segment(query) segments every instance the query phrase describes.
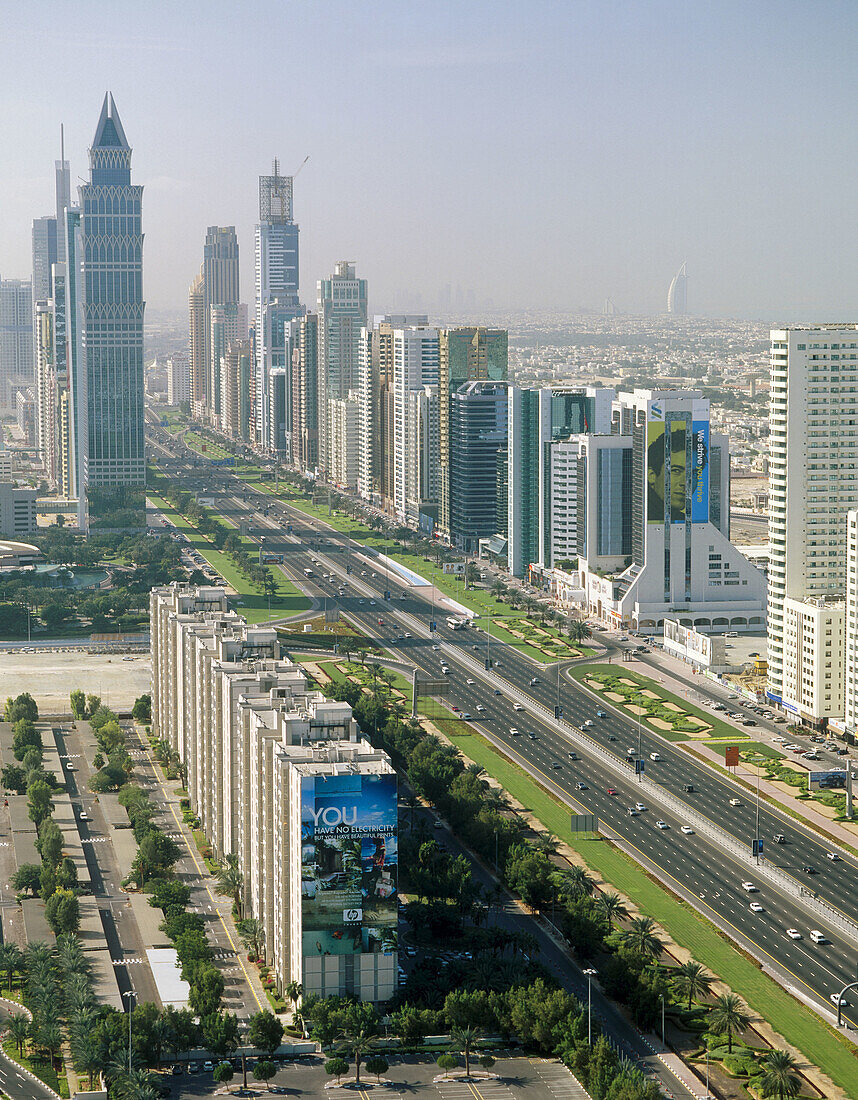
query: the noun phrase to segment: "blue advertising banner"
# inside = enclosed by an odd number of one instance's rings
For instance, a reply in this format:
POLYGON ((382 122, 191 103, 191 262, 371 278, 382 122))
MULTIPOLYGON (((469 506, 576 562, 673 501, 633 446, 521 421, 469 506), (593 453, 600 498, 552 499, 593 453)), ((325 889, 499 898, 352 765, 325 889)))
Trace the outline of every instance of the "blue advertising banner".
POLYGON ((708 522, 709 518, 709 420, 705 421, 693 421, 692 428, 693 433, 692 444, 692 482, 691 487, 692 497, 691 522, 708 522))

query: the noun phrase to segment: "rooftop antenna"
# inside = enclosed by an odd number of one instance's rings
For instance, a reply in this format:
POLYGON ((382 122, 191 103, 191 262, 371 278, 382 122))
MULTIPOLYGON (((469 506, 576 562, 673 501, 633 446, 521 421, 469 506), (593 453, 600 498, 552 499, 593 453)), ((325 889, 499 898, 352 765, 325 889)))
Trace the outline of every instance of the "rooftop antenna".
POLYGON ((64 126, 61 122, 61 163, 65 163, 64 150, 64 126))
POLYGON ((279 176, 279 161, 276 157, 273 162, 273 171, 275 178, 279 176))

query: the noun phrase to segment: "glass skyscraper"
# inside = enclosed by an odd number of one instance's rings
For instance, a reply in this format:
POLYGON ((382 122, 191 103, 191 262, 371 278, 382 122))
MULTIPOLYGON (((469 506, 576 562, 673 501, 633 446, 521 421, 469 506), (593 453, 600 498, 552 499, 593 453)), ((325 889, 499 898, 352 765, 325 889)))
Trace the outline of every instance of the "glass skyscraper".
POLYGON ((87 420, 87 486, 92 487, 142 486, 145 482, 144 417, 142 250, 141 208, 143 187, 131 184, 131 152, 111 93, 106 95, 90 153, 91 181, 80 187, 80 211, 83 341, 86 370, 87 420))

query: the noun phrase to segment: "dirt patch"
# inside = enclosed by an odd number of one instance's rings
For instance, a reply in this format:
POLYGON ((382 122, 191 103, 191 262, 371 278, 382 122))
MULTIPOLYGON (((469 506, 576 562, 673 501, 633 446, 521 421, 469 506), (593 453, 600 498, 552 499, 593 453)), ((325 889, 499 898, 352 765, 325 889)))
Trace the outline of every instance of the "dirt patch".
POLYGON ((649 716, 645 720, 657 728, 668 731, 672 731, 673 727, 670 723, 655 717, 649 716))
POLYGON ((664 708, 677 713, 683 714, 685 713, 681 707, 674 703, 665 701, 663 704, 664 708))
POLYGON ((712 729, 713 727, 704 720, 691 715, 686 715, 686 721, 691 724, 706 729, 712 729))
POLYGON ((589 686, 595 690, 601 691, 605 691, 605 685, 600 681, 588 678, 585 678, 585 683, 589 686))
POLYGON ((634 714, 641 716, 646 714, 647 712, 646 708, 636 704, 625 704, 624 709, 629 711, 634 714))
POLYGON ((619 682, 626 685, 636 689, 639 688, 640 685, 636 683, 636 682, 626 678, 621 678, 619 682))
POLYGON ((605 691, 605 697, 615 702, 620 703, 624 703, 625 698, 622 694, 612 691, 605 691))
POLYGON ((662 698, 657 693, 649 689, 641 690, 640 694, 648 698, 655 700, 659 700, 662 698))

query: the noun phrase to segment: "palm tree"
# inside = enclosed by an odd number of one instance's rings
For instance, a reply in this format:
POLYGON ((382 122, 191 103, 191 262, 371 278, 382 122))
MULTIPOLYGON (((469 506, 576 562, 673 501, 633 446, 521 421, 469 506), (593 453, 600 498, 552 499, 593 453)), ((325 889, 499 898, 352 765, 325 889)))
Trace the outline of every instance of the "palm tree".
POLYGON ((21 1011, 10 1016, 5 1025, 5 1030, 9 1037, 15 1044, 19 1054, 23 1053, 24 1047, 30 1033, 30 1021, 26 1014, 21 1011))
POLYGON ((455 1027, 451 1030, 451 1049, 464 1054, 466 1077, 470 1077, 470 1058, 482 1034, 481 1029, 468 1025, 467 1026, 455 1027))
POLYGON ((745 1029, 751 1022, 751 1017, 740 998, 735 993, 728 993, 716 998, 710 1013, 710 1029, 720 1033, 726 1033, 728 1038, 728 1053, 732 1053, 732 1039, 734 1032, 739 1032, 745 1029))
POLYGON ((779 1050, 771 1050, 761 1061, 763 1073, 760 1079, 762 1097, 777 1097, 777 1100, 787 1100, 798 1096, 801 1088, 801 1081, 794 1073, 796 1066, 795 1058, 787 1052, 779 1050))
POLYGON ((573 641, 582 642, 591 637, 591 630, 587 623, 579 619, 572 619, 569 624, 568 634, 573 641))
POLYGON ((343 1042, 354 1058, 356 1070, 355 1075, 355 1085, 360 1086, 360 1068, 365 1053, 379 1038, 378 1029, 370 1018, 365 1017, 344 1028, 342 1034, 343 1042))
POLYGON ((297 1017, 298 1005, 303 995, 303 985, 293 978, 286 986, 285 989, 286 996, 293 1005, 293 1016, 297 1017))
POLYGON ((610 892, 606 892, 601 894, 598 900, 598 904, 603 914, 607 919, 610 927, 613 931, 615 920, 622 920, 628 917, 628 910, 619 895, 610 892))
POLYGON ((688 999, 688 1010, 690 1011, 693 1000, 710 992, 712 979, 703 966, 694 960, 688 960, 674 971, 673 978, 677 991, 688 999))
POLYGON ((241 940, 247 951, 257 958, 261 957, 263 951, 264 937, 264 927, 259 919, 250 917, 242 920, 238 929, 241 940))
POLYGON ((584 868, 578 865, 573 865, 564 875, 566 889, 572 898, 576 899, 592 893, 595 888, 595 880, 584 868))
POLYGON ((655 930, 655 923, 651 917, 642 916, 631 920, 630 925, 625 934, 627 944, 644 959, 654 962, 660 957, 664 945, 655 930))
POLYGON ((0 946, 0 971, 7 975, 9 991, 12 991, 13 974, 22 967, 23 960, 23 955, 15 943, 5 943, 0 946))
POLYGON ((53 1068, 58 1054, 62 1047, 63 1038, 59 1024, 55 1021, 49 1021, 41 1030, 39 1034, 39 1045, 43 1047, 50 1059, 52 1068, 53 1068))
POLYGON ((150 1078, 149 1072, 143 1069, 132 1068, 130 1072, 126 1071, 115 1077, 112 1085, 111 1096, 119 1100, 157 1100, 158 1095, 150 1078))
POLYGON ((93 1034, 88 1033, 73 1045, 73 1054, 76 1065, 89 1076, 89 1088, 92 1092, 94 1085, 94 1074, 102 1067, 103 1059, 100 1044, 93 1034))
POLYGON ((242 906, 241 895, 244 884, 243 875, 238 866, 238 856, 234 853, 230 853, 219 868, 217 875, 217 890, 220 895, 231 897, 236 908, 239 921, 242 917, 242 906))
POLYGON ((558 847, 559 841, 556 835, 550 832, 545 833, 539 833, 533 841, 533 846, 548 855, 556 854, 558 847))

